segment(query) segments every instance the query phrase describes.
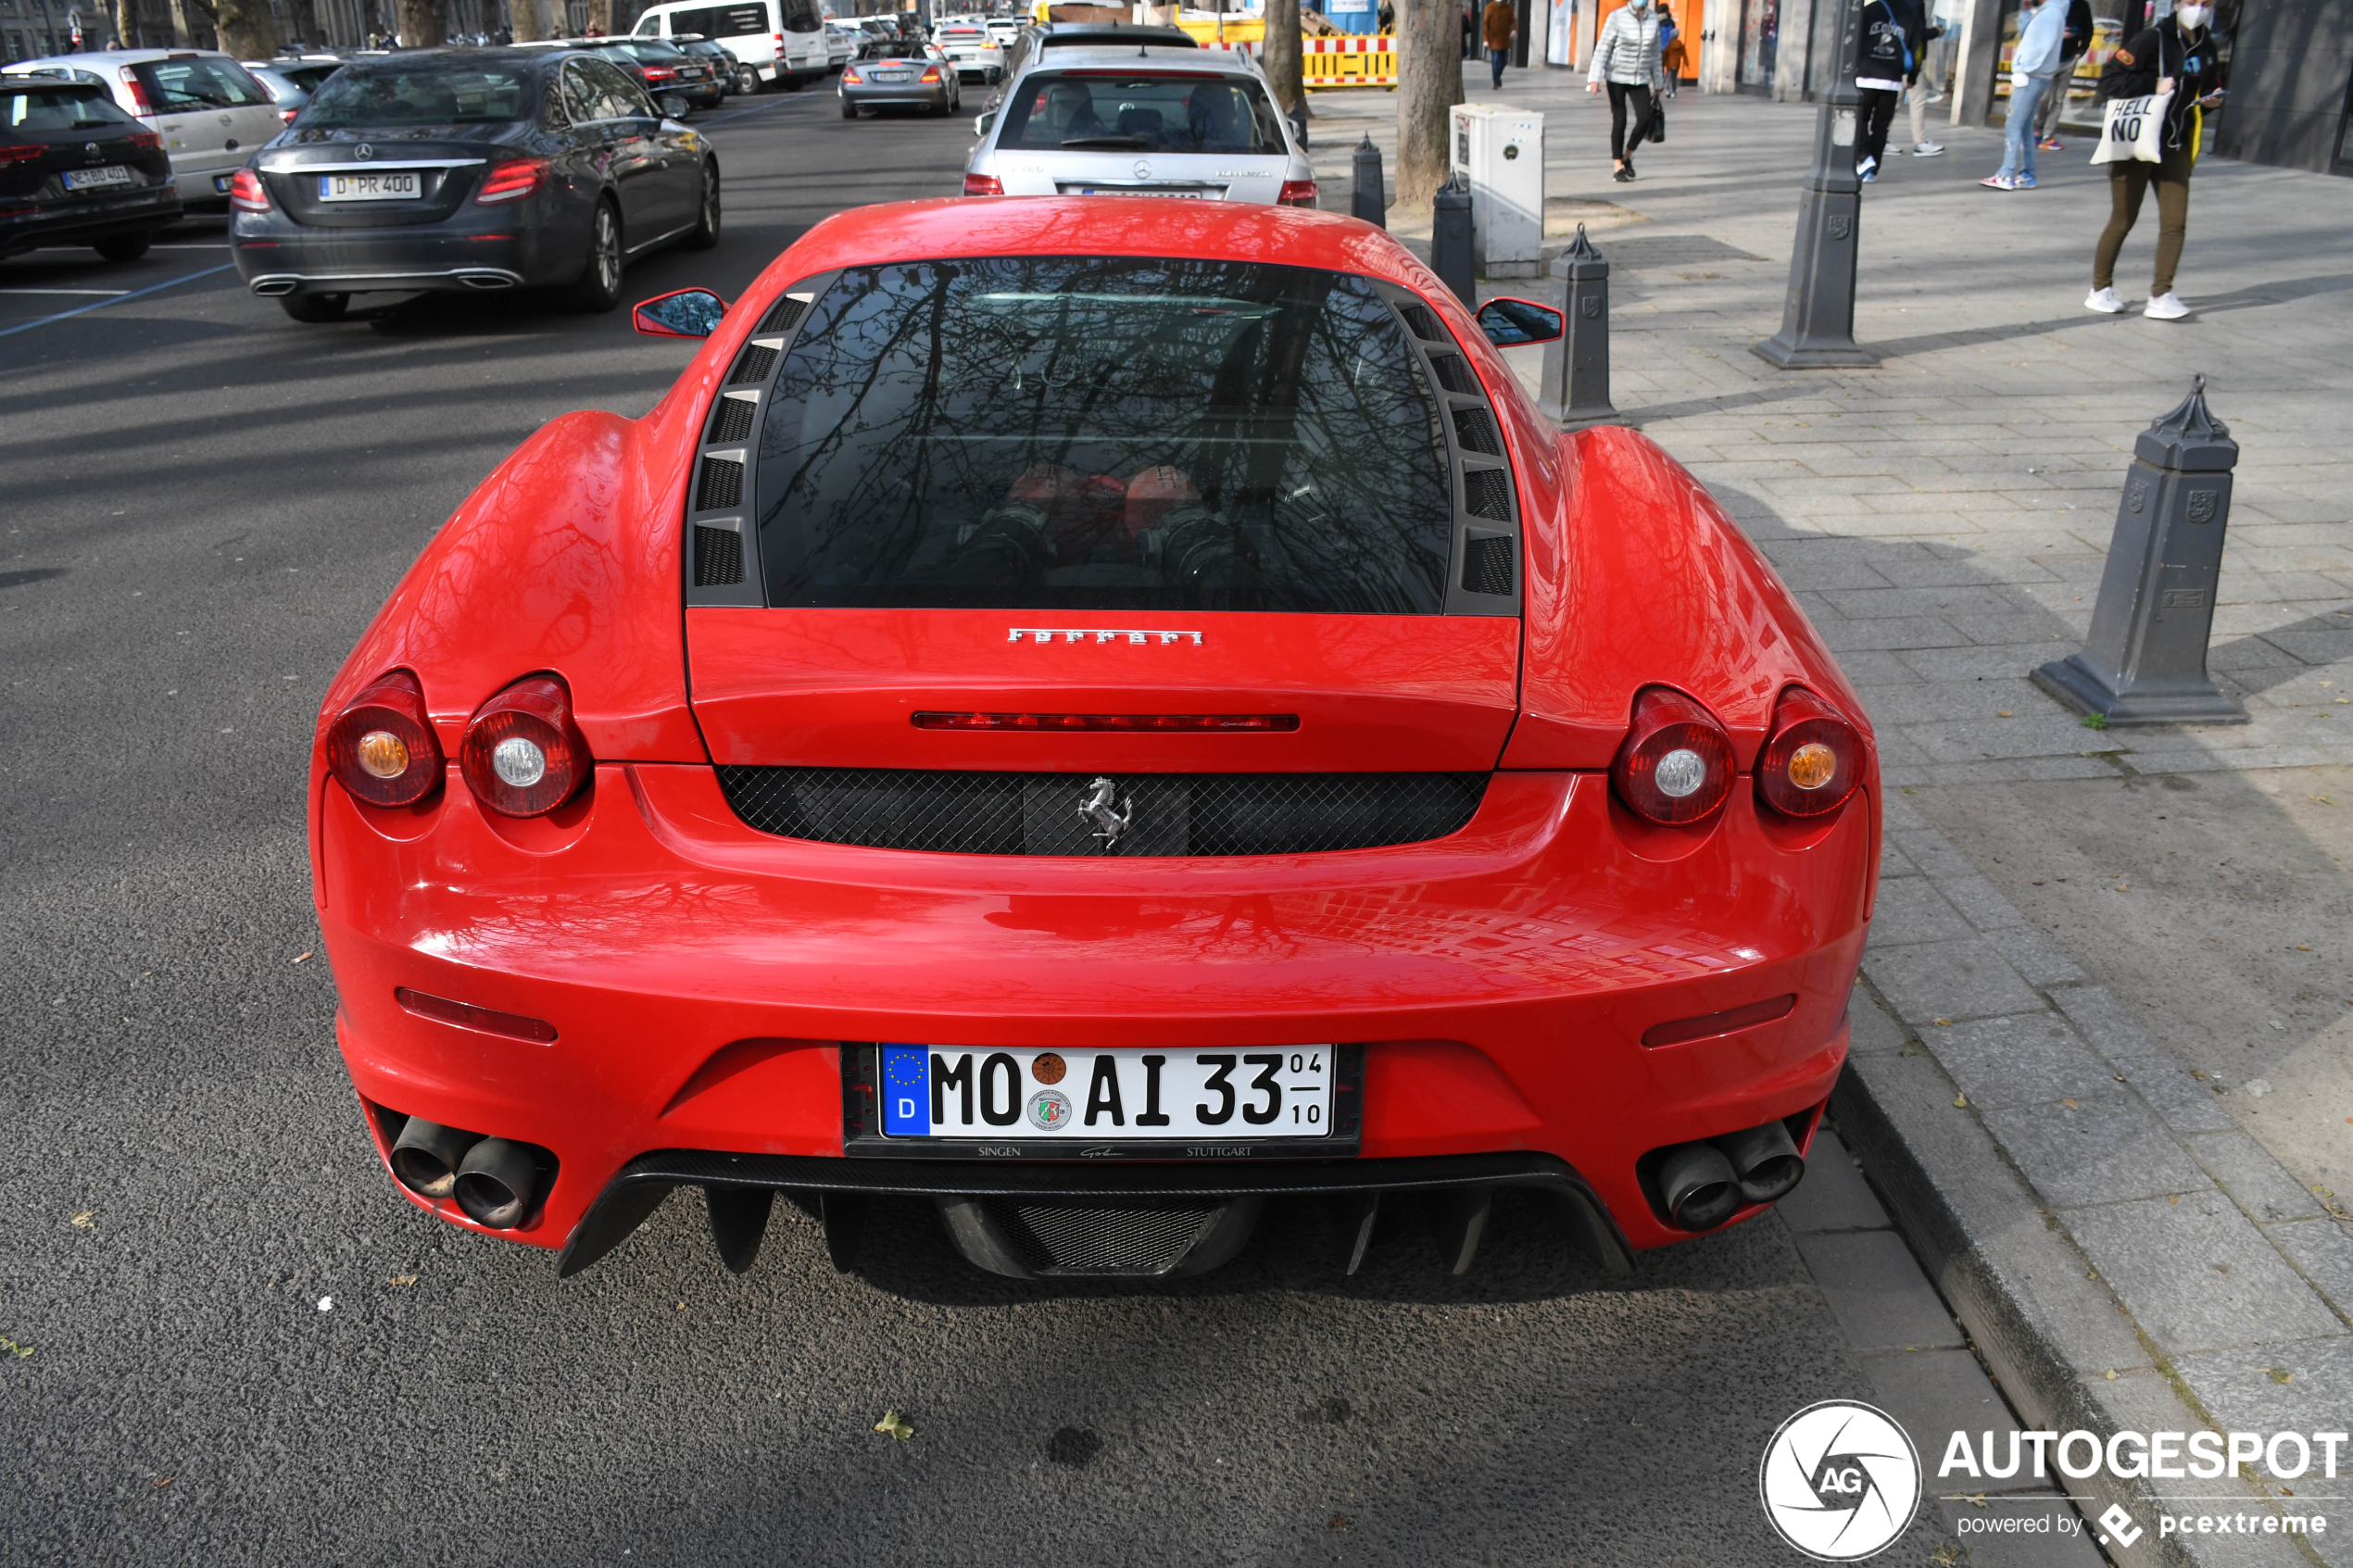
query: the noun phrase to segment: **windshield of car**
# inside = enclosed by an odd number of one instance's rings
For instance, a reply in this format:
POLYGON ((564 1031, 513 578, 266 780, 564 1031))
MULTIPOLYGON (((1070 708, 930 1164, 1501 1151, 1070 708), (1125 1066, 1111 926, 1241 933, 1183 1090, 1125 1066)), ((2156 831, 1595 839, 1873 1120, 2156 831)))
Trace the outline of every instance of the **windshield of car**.
POLYGON ((666 42, 653 42, 633 39, 628 41, 616 43, 611 46, 616 50, 645 63, 673 64, 687 57, 685 51, 666 42))
POLYGON ((1393 310, 1364 278, 1316 270, 1231 261, 1063 257, 922 261, 849 270, 815 302, 779 373, 761 436, 756 499, 769 602, 775 606, 1438 613, 1452 533, 1451 485, 1434 402, 1393 310))
POLYGON ((930 46, 919 41, 899 40, 887 40, 875 46, 873 57, 879 59, 901 59, 923 60, 934 57, 930 46))
POLYGON ((1236 155, 1282 153, 1287 148, 1273 106, 1254 78, 1174 72, 1041 71, 1029 75, 1006 107, 999 147, 1026 150, 1096 150, 1236 155))
POLYGON ((184 58, 166 58, 132 67, 157 114, 170 114, 208 107, 231 107, 269 105, 272 100, 258 82, 233 61, 199 56, 184 58))
POLYGON ((109 130, 136 126, 137 122, 107 100, 103 89, 82 86, 65 86, 28 90, 0 89, 0 130, 45 131, 109 130))
POLYGON ((489 69, 447 58, 413 63, 390 62, 346 67, 333 73, 307 103, 298 120, 303 129, 388 127, 509 121, 531 118, 535 107, 527 72, 520 69, 489 69))

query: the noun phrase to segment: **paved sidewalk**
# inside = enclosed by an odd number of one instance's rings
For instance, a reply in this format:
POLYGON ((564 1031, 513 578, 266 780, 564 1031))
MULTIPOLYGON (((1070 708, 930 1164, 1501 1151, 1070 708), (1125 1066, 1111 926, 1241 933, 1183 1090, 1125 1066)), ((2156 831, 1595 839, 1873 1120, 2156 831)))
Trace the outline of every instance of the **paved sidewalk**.
MULTIPOLYGON (((2183 323, 2097 316, 2081 307, 2108 190, 2082 144, 2042 157, 2042 190, 2004 195, 1975 185, 2000 159, 1998 132, 1931 124, 1944 157, 1894 157, 1864 198, 1857 338, 1883 358, 1870 371, 1782 373, 1748 352, 1778 327, 1814 108, 1683 93, 1630 186, 1608 182, 1605 109, 1567 72, 1520 72, 1468 94, 1547 113, 1548 245, 1585 220, 1612 266, 1613 393, 1619 410, 1687 464, 1764 547, 1862 691, 1883 748, 1889 842, 1842 1114, 1918 1249, 2022 1413, 2040 1425, 2335 1431, 2353 1414, 2353 1230, 2345 1205, 2353 1145, 2353 856, 2330 813, 2353 804, 2353 182, 2209 159, 2196 175, 2179 292, 2197 311, 2183 323), (2180 399, 2196 371, 2242 445, 2210 662, 2253 715, 2248 726, 2095 732, 2026 682, 2028 671, 2082 645, 2134 435, 2180 399)), ((2110 1543, 2119 1562, 2353 1562, 2353 1477, 2248 1487, 2334 1508, 2338 1532, 2299 1552, 2280 1540, 2110 1543)), ((1363 94, 1316 98, 1316 157, 1330 207, 1346 205, 1348 153, 1362 133, 1393 148, 1394 99, 1363 94)), ((2116 1484, 2082 1503, 2196 1507, 2178 1483, 2116 1484)), ((2155 238, 2153 211, 2127 246, 2118 285, 2138 309, 2155 238)), ((1482 292, 1550 296, 1542 280, 1483 284, 1482 292)), ((1538 352, 1512 356, 1532 385, 1538 352)))

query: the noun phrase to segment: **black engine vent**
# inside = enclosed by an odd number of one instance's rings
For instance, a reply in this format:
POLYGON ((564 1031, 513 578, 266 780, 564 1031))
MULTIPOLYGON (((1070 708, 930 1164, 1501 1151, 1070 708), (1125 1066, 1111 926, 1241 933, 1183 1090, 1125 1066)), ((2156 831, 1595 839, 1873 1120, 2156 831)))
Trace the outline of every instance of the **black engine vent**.
POLYGON ((698 587, 731 585, 740 583, 744 576, 741 535, 736 530, 698 525, 694 528, 694 584, 698 587))
POLYGON ((701 461, 696 506, 698 510, 711 510, 736 507, 740 504, 744 464, 737 460, 707 456, 701 461))
MULTIPOLYGON (((1475 815, 1488 784, 1488 773, 1128 774, 1113 777, 1110 810, 1125 825, 1111 839, 1080 807, 1095 791, 1095 774, 721 766, 718 777, 732 809, 749 827, 781 836, 872 847, 946 853, 1076 857, 1200 857, 1268 855, 1359 849, 1429 841, 1461 831, 1475 815)), ((1503 582, 1510 591, 1509 542, 1506 538, 1503 582)))
POLYGON ((729 384, 737 385, 757 384, 764 382, 778 357, 778 349, 754 344, 747 346, 739 356, 728 379, 729 384))
POLYGON ((1478 408, 1457 408, 1452 412, 1458 441, 1466 450, 1494 457, 1503 456, 1500 436, 1491 416, 1486 409, 1478 408))
POLYGON ((1510 521, 1510 491, 1508 479, 1503 470, 1466 469, 1464 474, 1466 509, 1475 516, 1499 521, 1510 521))
POLYGON ((723 396, 718 403, 707 440, 712 444, 729 444, 744 441, 752 430, 758 404, 746 398, 723 396))
POLYGON ((1426 307, 1417 304, 1406 304, 1400 307, 1400 312, 1409 330, 1417 337, 1426 341, 1440 342, 1446 341, 1434 319, 1426 307))
POLYGON ((1478 393, 1479 387, 1460 354, 1434 353, 1429 356, 1429 362, 1440 383, 1450 393, 1470 395, 1478 393))
POLYGON ((1466 543, 1462 587, 1467 592, 1507 596, 1513 592, 1515 541, 1511 536, 1471 537, 1466 543))
POLYGON ((806 302, 786 295, 779 298, 773 306, 757 329, 760 335, 771 335, 786 332, 795 325, 806 307, 806 302))

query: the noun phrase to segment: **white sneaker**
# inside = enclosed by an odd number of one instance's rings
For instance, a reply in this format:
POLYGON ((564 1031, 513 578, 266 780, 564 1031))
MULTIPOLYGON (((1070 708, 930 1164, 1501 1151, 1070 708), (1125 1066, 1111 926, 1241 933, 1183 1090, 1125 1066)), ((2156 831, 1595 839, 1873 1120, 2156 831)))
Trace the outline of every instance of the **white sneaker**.
POLYGON ((2162 295, 2154 297, 2146 303, 2144 313, 2148 318, 2162 320, 2179 320, 2191 315, 2191 309, 2173 294, 2170 292, 2162 295))
POLYGON ((1912 151, 1912 156, 1924 157, 1943 155, 1945 150, 1944 144, 1923 142, 1916 144, 1912 151))
POLYGON ((2116 314, 2123 312, 2126 307, 2112 286, 2092 290, 2083 302, 2087 309, 2102 313, 2116 314))

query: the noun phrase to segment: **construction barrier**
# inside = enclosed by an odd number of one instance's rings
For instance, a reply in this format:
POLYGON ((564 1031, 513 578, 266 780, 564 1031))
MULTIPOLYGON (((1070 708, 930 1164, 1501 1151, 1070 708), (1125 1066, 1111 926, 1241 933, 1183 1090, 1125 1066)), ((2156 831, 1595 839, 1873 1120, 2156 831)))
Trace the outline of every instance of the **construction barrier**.
POLYGON ((1341 38, 1312 38, 1302 40, 1302 82, 1309 91, 1361 87, 1395 87, 1399 82, 1395 37, 1387 35, 1341 38))

